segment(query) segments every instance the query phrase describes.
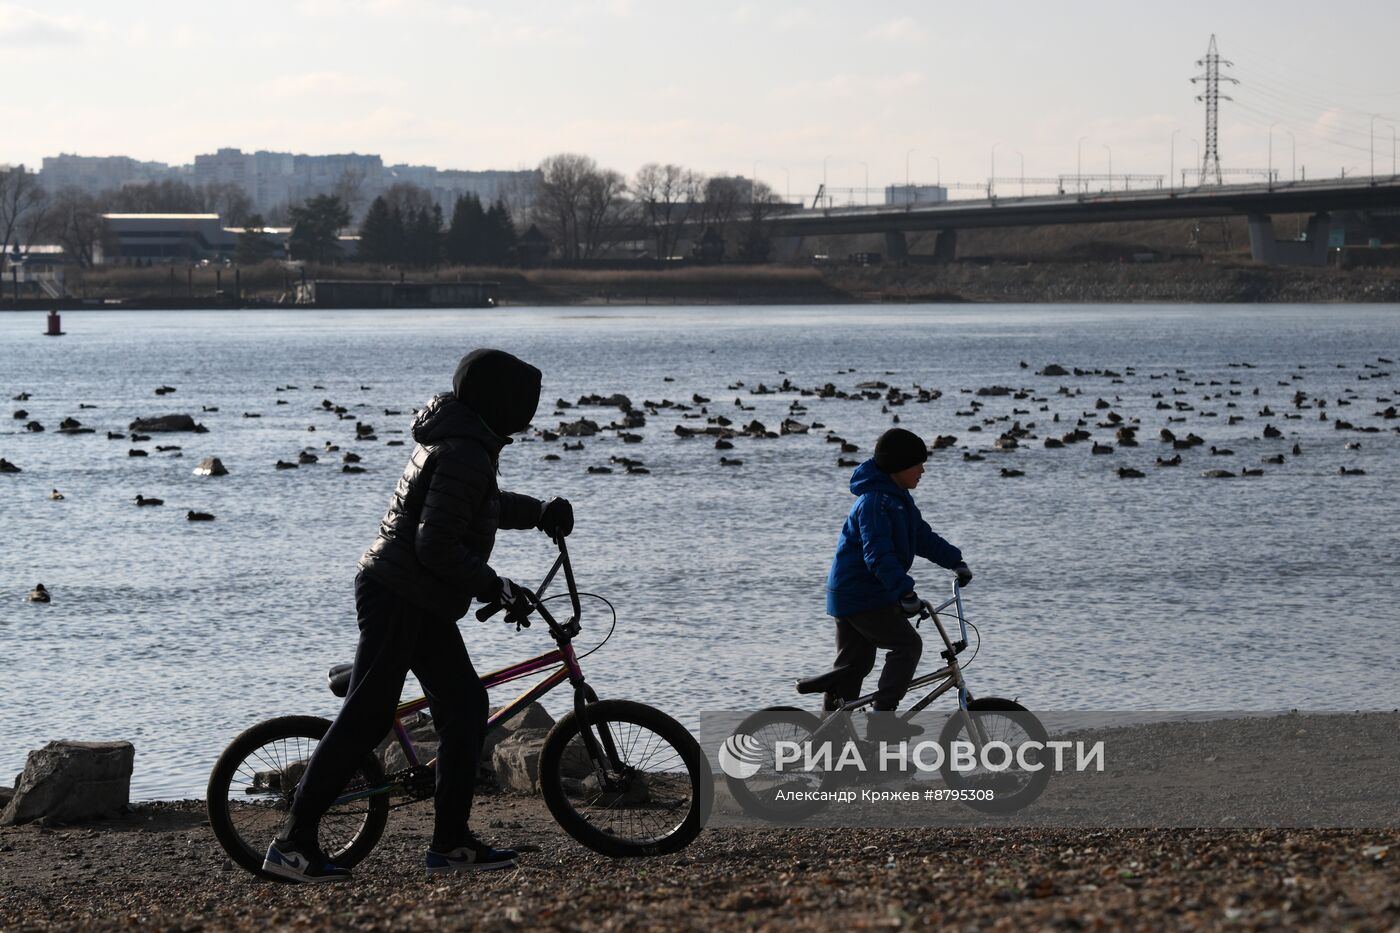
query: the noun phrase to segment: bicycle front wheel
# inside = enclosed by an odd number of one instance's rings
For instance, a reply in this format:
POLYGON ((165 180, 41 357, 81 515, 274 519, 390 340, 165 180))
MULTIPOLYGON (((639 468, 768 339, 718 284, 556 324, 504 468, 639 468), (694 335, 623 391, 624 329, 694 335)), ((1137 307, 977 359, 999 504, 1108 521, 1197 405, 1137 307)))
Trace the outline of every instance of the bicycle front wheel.
MULTIPOLYGON (((220 756, 210 776, 206 797, 211 830, 231 859, 242 868, 264 877, 262 865, 266 850, 285 820, 298 784, 315 748, 330 726, 328 719, 306 716, 288 716, 261 722, 239 735, 220 756)), ((332 862, 342 867, 352 867, 368 855, 381 836, 387 822, 388 808, 387 794, 334 804, 319 823, 319 845, 332 862)), ((346 791, 367 789, 384 783, 383 770, 370 754, 351 777, 346 791)))
POLYGON ((588 704, 581 719, 575 711, 562 718, 548 734, 539 762, 540 790, 551 813, 565 831, 588 848, 611 857, 634 857, 672 853, 688 845, 698 834, 708 814, 713 780, 698 742, 683 726, 658 709, 634 702, 615 700, 588 704))
MULTIPOLYGON (((966 743, 970 748, 979 745, 979 740, 1002 743, 1012 754, 1029 742, 1042 749, 1049 740, 1045 728, 1031 712, 1017 702, 1001 698, 988 697, 972 700, 966 715, 954 713, 944 726, 938 742, 946 750, 951 749, 954 742, 966 743), (974 719, 982 735, 974 737, 968 727, 968 716, 974 719)), ((1019 760, 1002 770, 991 771, 979 766, 967 771, 955 770, 949 755, 940 771, 948 788, 975 792, 973 798, 963 801, 972 809, 991 814, 1007 814, 1017 812, 1032 803, 1044 792, 1052 772, 1035 754, 1026 763, 1041 765, 1035 770, 1022 769, 1019 760)))

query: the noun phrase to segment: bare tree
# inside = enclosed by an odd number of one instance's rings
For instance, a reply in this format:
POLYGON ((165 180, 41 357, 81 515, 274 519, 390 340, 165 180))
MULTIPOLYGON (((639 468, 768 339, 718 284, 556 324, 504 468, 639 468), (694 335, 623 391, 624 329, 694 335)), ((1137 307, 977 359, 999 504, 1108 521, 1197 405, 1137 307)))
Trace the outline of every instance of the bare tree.
POLYGON ((29 172, 21 165, 7 171, 0 172, 0 272, 15 252, 26 256, 36 236, 43 230, 48 207, 47 193, 40 185, 37 174, 29 172))
POLYGON ((630 219, 630 202, 626 201, 627 185, 624 177, 616 171, 603 169, 596 172, 589 178, 584 190, 583 210, 580 216, 583 258, 595 258, 617 243, 624 227, 630 219))
POLYGON ((338 199, 353 218, 359 216, 360 209, 367 203, 368 175, 364 168, 352 167, 342 171, 333 184, 329 193, 338 199))
POLYGON ((405 221, 413 214, 432 210, 436 203, 435 197, 431 191, 413 183, 398 182, 385 189, 381 195, 391 212, 396 210, 405 221))
POLYGON ((704 197, 705 180, 703 175, 672 164, 661 165, 649 163, 640 168, 634 178, 632 190, 641 219, 651 229, 655 242, 657 259, 667 259, 673 254, 680 236, 681 225, 692 219, 693 206, 704 197))
POLYGON ((569 153, 563 153, 546 158, 539 166, 540 178, 533 210, 536 223, 553 242, 561 258, 568 260, 579 259, 583 238, 581 224, 591 180, 598 172, 597 164, 590 157, 569 153))
POLYGON ((765 183, 755 180, 738 235, 739 248, 738 253, 740 260, 747 262, 766 262, 771 252, 772 231, 770 217, 782 207, 782 199, 765 183))
POLYGON ((68 258, 80 268, 91 268, 94 264, 98 248, 103 244, 106 232, 100 204, 97 198, 75 187, 67 187, 54 194, 48 220, 48 227, 56 242, 62 246, 68 258))
POLYGON ((196 194, 201 202, 203 211, 221 214, 222 222, 230 226, 242 227, 253 212, 253 202, 242 186, 232 183, 212 183, 196 190, 196 194))
POLYGON ((705 184, 703 195, 696 219, 702 228, 712 227, 727 237, 733 232, 729 228, 753 194, 753 185, 733 177, 710 178, 705 184))

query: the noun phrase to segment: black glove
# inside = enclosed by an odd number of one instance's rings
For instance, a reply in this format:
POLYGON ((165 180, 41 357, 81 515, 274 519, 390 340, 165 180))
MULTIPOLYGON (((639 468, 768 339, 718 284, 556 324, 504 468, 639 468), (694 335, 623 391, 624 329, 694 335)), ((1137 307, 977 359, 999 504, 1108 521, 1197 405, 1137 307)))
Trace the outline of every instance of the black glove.
POLYGON ((504 609, 507 624, 514 622, 518 628, 530 626, 529 615, 534 610, 535 602, 532 593, 507 578, 501 577, 499 581, 499 590, 496 596, 485 606, 477 612, 478 621, 484 621, 504 609))
POLYGON ((962 563, 953 569, 957 576, 957 583, 962 587, 967 586, 973 578, 973 574, 966 563, 962 563))
POLYGON ((908 616, 912 616, 920 614, 922 610, 922 603, 916 593, 912 591, 903 595, 900 599, 898 604, 901 612, 908 616))
POLYGON ((539 529, 554 539, 568 536, 572 531, 574 522, 572 506, 569 500, 559 497, 552 497, 544 505, 537 525, 539 529))

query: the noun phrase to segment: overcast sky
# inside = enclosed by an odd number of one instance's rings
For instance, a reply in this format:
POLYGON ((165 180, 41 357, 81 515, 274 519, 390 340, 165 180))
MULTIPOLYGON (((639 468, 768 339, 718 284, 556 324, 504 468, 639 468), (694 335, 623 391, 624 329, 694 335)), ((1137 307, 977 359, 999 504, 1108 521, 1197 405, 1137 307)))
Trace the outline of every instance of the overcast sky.
POLYGON ((1295 153, 1310 177, 1369 171, 1374 120, 1376 172, 1391 171, 1393 126, 1400 123, 1400 3, 1362 1, 1335 8, 1315 2, 1038 3, 832 2, 570 2, 566 0, 460 3, 443 0, 245 0, 241 4, 123 0, 0 0, 0 163, 29 163, 59 152, 126 155, 180 164, 220 146, 316 153, 366 151, 394 161, 472 169, 528 167, 554 152, 575 150, 628 174, 647 161, 673 162, 711 173, 757 174, 780 191, 812 192, 825 172, 832 187, 893 184, 911 180, 984 182, 995 156, 998 177, 1075 172, 1080 136, 1084 172, 1167 173, 1176 130, 1175 167, 1195 162, 1204 116, 1190 80, 1213 32, 1241 85, 1222 106, 1221 156, 1225 167, 1264 167, 1273 122, 1273 163, 1288 178, 1295 153))

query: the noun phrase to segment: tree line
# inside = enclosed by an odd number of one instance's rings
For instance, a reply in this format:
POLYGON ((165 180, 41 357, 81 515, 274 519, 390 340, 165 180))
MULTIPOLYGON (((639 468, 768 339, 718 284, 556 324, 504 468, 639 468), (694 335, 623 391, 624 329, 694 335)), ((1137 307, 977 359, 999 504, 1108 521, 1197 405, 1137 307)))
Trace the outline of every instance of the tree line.
POLYGON ((461 195, 456 199, 450 220, 445 225, 442 209, 425 190, 411 185, 395 185, 372 201, 359 230, 360 239, 356 256, 360 261, 431 268, 444 262, 455 265, 505 265, 515 262, 517 235, 514 223, 503 201, 497 201, 486 209, 476 194, 461 195))
POLYGON ((756 179, 725 176, 710 177, 675 164, 647 163, 630 180, 616 171, 601 167, 590 157, 570 152, 547 157, 539 166, 540 177, 532 208, 532 220, 550 240, 557 256, 566 261, 595 259, 642 233, 653 259, 675 259, 684 230, 689 229, 693 256, 714 261, 730 258, 748 262, 767 261, 771 247, 767 220, 782 203, 770 187, 756 179))
POLYGON ((35 244, 59 244, 71 262, 81 267, 91 267, 106 244, 102 215, 108 213, 217 213, 228 224, 241 227, 252 215, 252 200, 239 186, 232 184, 193 185, 177 180, 132 184, 95 194, 69 187, 51 193, 42 186, 37 175, 20 166, 0 172, 0 264, 0 269, 15 257, 26 258, 35 244))
MULTIPOLYGON (((321 262, 353 261, 426 268, 442 264, 505 265, 517 262, 518 224, 535 226, 549 243, 554 258, 571 263, 624 254, 666 260, 679 258, 683 239, 691 242, 691 257, 709 261, 766 262, 771 242, 767 220, 782 202, 766 184, 750 178, 706 175, 674 164, 648 163, 629 178, 583 155, 563 152, 542 160, 530 204, 517 218, 501 199, 487 206, 474 194, 458 196, 447 218, 434 193, 413 184, 395 183, 372 200, 357 226, 351 205, 364 202, 341 188, 278 211, 274 219, 292 227, 287 247, 293 259, 321 262), (346 229, 357 229, 360 243, 354 255, 345 256, 339 237, 346 229)), ((38 176, 20 167, 0 173, 0 270, 11 255, 25 255, 35 242, 57 243, 77 266, 91 266, 104 242, 103 213, 219 213, 227 225, 243 228, 235 258, 246 265, 279 255, 282 244, 265 230, 273 224, 254 211, 249 195, 235 184, 195 185, 173 180, 128 185, 95 195, 71 188, 49 193, 38 184, 38 176)))

